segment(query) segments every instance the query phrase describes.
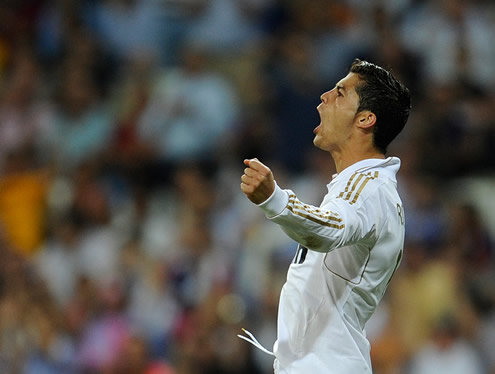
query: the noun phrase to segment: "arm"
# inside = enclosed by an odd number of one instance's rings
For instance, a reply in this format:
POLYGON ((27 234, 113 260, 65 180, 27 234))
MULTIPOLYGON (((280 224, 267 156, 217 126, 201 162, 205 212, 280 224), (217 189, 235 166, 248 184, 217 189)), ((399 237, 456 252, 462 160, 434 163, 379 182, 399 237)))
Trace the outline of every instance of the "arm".
POLYGON ((258 205, 269 219, 280 225, 289 237, 308 248, 316 251, 327 252, 338 247, 353 244, 363 237, 364 227, 369 226, 368 217, 342 199, 336 199, 327 205, 328 209, 319 208, 303 203, 289 190, 282 190, 276 184, 270 169, 257 160, 244 160, 247 167, 242 177, 241 189, 251 201, 258 205))

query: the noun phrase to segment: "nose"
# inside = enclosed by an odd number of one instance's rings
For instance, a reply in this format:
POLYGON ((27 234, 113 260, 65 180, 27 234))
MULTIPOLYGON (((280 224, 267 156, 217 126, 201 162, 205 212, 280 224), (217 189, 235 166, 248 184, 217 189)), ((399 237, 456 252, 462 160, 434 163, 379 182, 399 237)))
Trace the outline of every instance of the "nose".
POLYGON ((326 104, 328 100, 328 95, 329 91, 325 92, 320 96, 321 102, 317 107, 318 112, 324 103, 325 104, 326 104))
POLYGON ((327 91, 323 93, 320 97, 321 101, 324 103, 326 103, 328 99, 328 94, 329 96, 330 91, 327 91))

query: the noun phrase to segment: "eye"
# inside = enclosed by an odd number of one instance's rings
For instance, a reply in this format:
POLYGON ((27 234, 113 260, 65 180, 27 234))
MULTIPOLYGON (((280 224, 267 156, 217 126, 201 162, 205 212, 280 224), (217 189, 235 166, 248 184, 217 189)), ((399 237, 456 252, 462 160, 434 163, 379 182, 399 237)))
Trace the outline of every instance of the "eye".
POLYGON ((343 95, 339 89, 337 91, 337 95, 341 97, 343 97, 343 95))

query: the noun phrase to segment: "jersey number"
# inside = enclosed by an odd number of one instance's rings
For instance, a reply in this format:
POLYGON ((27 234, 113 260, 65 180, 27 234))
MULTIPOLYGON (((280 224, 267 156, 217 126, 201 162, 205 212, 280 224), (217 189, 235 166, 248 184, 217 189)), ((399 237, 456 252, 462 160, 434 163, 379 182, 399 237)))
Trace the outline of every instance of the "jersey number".
POLYGON ((298 245, 298 246, 295 258, 294 259, 294 264, 302 264, 305 260, 308 250, 307 248, 300 245, 298 245))
POLYGON ((403 225, 405 224, 405 220, 404 209, 402 205, 398 203, 397 204, 397 211, 398 215, 401 225, 403 225))

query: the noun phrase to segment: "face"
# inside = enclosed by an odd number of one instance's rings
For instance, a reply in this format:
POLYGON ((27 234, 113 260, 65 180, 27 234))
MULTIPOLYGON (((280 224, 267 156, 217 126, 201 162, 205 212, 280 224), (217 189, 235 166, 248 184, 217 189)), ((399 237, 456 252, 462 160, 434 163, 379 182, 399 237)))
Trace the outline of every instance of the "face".
POLYGON ((347 141, 352 135, 353 126, 357 117, 356 115, 359 104, 359 97, 355 89, 360 80, 358 75, 350 72, 347 76, 340 80, 332 90, 326 92, 321 95, 321 102, 317 108, 320 116, 321 122, 313 131, 315 135, 314 141, 314 145, 323 150, 330 151, 337 149, 347 141))

